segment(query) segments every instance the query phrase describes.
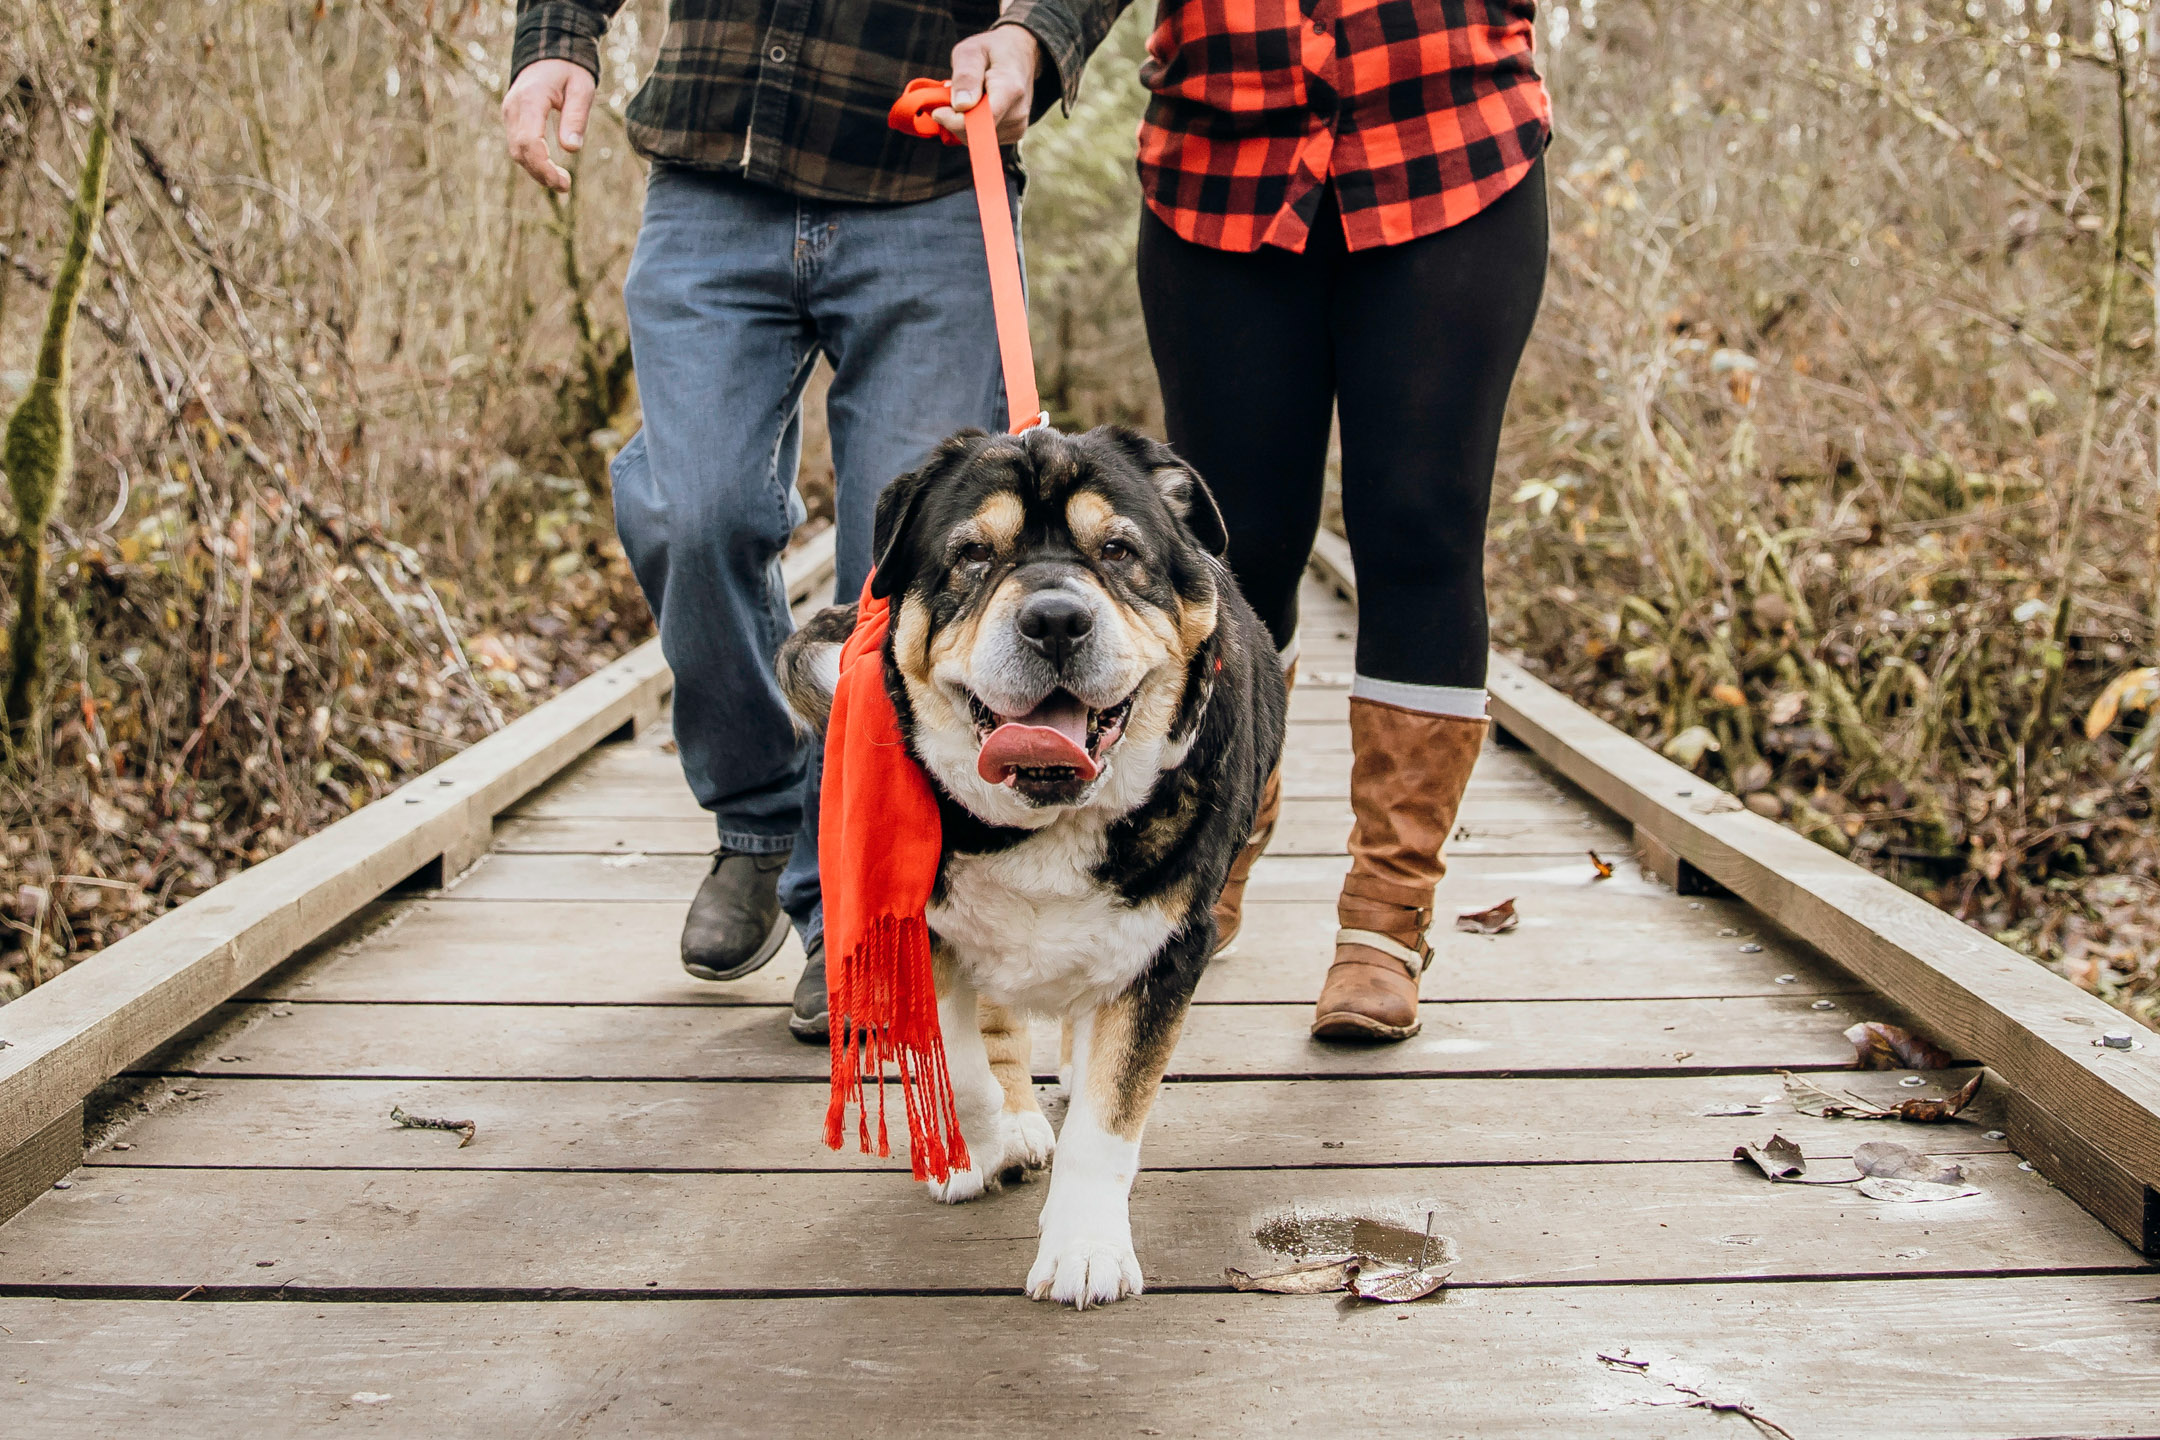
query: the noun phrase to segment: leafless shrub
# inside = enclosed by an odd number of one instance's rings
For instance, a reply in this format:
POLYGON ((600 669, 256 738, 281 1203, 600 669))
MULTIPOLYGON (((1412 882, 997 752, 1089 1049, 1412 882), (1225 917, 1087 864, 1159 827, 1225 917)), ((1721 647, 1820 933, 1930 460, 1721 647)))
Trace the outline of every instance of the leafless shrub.
MULTIPOLYGON (((603 464, 634 416, 614 291, 636 222, 640 177, 617 128, 598 120, 576 210, 556 211, 503 160, 494 114, 511 7, 165 1, 127 8, 110 199, 76 341, 76 485, 52 525, 49 577, 59 608, 35 730, 0 778, 0 999, 394 785, 626 647, 648 624, 611 534, 603 464)), ((59 252, 88 115, 88 4, 0 0, 0 405, 19 394, 59 252)), ((618 105, 637 66, 634 12, 610 58, 618 105)), ((9 515, 0 542, 10 571, 23 543, 9 515)))

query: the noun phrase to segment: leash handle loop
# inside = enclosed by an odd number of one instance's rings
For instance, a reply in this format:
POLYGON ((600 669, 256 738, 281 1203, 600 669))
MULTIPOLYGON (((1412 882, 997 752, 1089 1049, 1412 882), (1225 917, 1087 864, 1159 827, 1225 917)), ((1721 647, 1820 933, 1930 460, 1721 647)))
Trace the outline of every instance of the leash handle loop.
POLYGON ((1012 434, 1048 425, 1038 396, 1019 257, 994 118, 986 96, 964 114, 966 137, 963 142, 931 118, 933 110, 951 104, 950 82, 923 78, 910 81, 889 112, 889 125, 900 132, 967 146, 985 247, 996 328, 1012 434))

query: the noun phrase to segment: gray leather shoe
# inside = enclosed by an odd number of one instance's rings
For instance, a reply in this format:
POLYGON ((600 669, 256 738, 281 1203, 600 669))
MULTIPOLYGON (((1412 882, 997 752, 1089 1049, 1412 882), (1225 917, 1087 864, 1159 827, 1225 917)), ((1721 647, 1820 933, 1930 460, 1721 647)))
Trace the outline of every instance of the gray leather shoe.
POLYGON ((777 900, 777 886, 789 853, 751 854, 721 850, 692 903, 682 935, 681 950, 684 969, 696 979, 728 982, 748 975, 767 963, 784 942, 790 925, 777 900))
POLYGON ((792 1009, 788 1022, 789 1032, 804 1043, 824 1043, 828 1040, 829 1022, 824 940, 822 934, 811 943, 805 970, 794 992, 792 1009))

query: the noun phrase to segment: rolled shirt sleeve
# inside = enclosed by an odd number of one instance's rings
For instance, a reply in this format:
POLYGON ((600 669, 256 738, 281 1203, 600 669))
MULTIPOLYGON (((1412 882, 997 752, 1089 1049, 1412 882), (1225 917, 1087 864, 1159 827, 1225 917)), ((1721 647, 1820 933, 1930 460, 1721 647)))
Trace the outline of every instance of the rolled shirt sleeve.
MULTIPOLYGON (((1014 0, 1001 14, 998 25, 1019 25, 1029 29, 1056 70, 1059 82, 1057 93, 1063 112, 1069 113, 1078 96, 1082 75, 1088 59, 1106 36, 1130 0, 1014 0)), ((1052 99, 1039 86, 1030 120, 1041 118, 1048 110, 1052 99)))

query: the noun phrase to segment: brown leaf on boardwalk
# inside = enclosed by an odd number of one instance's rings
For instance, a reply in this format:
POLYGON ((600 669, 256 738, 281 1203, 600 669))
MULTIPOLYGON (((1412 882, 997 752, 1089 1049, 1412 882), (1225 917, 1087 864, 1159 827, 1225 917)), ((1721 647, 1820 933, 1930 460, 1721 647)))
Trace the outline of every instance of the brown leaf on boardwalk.
POLYGON ((1947 1123, 1968 1106, 1981 1088, 1984 1072, 1977 1073, 1949 1097, 1908 1099, 1886 1108, 1847 1092, 1832 1091, 1786 1071, 1783 1084, 1789 1101, 1802 1113, 1824 1117, 1869 1120, 1899 1119, 1913 1123, 1947 1123))
POLYGON ((1855 1147, 1852 1160, 1863 1176, 1957 1186, 1965 1179, 1961 1166, 1925 1156, 1897 1143, 1888 1141, 1867 1141, 1855 1147))
POLYGON ((1235 1291, 1282 1294, 1322 1294, 1338 1292, 1350 1287, 1367 1261, 1363 1256, 1352 1254, 1312 1260, 1280 1270, 1255 1275, 1240 1269, 1225 1267, 1225 1278, 1235 1291))
POLYGON ((403 1111, 401 1106, 394 1105, 389 1118, 401 1127, 408 1128, 440 1130, 460 1134, 462 1138, 458 1148, 464 1148, 473 1143, 477 1129, 476 1122, 469 1120, 454 1120, 416 1116, 403 1111))
POLYGON ((1871 1021, 1857 1024, 1842 1033, 1855 1045, 1857 1068, 1875 1070, 1900 1069, 1941 1069, 1954 1065, 1954 1058, 1926 1039, 1901 1027, 1882 1022, 1871 1021))
POLYGON ((1905 1100, 1893 1108, 1897 1118, 1914 1123, 1946 1123, 1968 1106, 1981 1087, 1985 1072, 1978 1072, 1963 1086, 1951 1095, 1940 1098, 1917 1098, 1905 1100))
POLYGON ((1733 1160, 1750 1162, 1768 1179, 1774 1182, 1796 1179, 1805 1174, 1806 1162, 1799 1146, 1780 1134, 1774 1134, 1769 1141, 1760 1146, 1744 1144, 1736 1147, 1733 1153, 1733 1160))
POLYGON ((1449 1272, 1433 1273, 1418 1267, 1363 1269, 1351 1278, 1348 1287, 1350 1293, 1363 1300, 1391 1304, 1404 1303, 1424 1298, 1441 1288, 1449 1272))
POLYGON ((1587 855, 1593 867, 1598 880, 1610 879, 1614 874, 1614 867, 1608 862, 1602 859, 1594 849, 1587 851, 1587 855))
POLYGON ((1871 1176, 1861 1179, 1855 1187, 1861 1194, 1878 1200, 1908 1203, 1920 1203, 1969 1197, 1982 1193, 1976 1186, 1871 1176))
POLYGON ((1468 933, 1488 935, 1497 935, 1514 929, 1518 922, 1514 898, 1510 897, 1489 908, 1481 911, 1460 913, 1456 920, 1456 929, 1468 933))

